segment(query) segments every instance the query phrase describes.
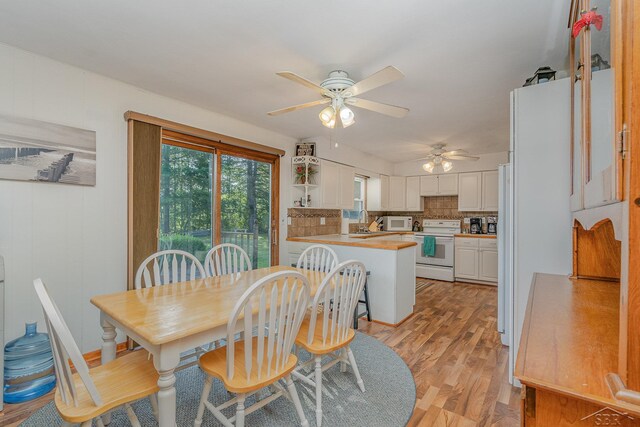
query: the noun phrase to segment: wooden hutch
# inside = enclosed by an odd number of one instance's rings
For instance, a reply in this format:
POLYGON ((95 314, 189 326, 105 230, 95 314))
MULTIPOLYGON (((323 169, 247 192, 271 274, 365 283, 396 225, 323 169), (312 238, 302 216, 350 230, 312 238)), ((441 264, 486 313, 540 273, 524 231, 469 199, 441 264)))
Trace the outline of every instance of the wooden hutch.
POLYGON ((572 0, 569 29, 583 17, 582 12, 594 11, 596 22, 601 18, 602 26, 598 31, 595 24, 585 26, 576 37, 570 36, 570 61, 572 113, 571 169, 572 183, 570 193, 573 216, 573 277, 538 274, 533 278, 516 366, 515 374, 522 384, 522 426, 584 426, 605 425, 640 426, 640 148, 640 76, 640 0, 572 0))

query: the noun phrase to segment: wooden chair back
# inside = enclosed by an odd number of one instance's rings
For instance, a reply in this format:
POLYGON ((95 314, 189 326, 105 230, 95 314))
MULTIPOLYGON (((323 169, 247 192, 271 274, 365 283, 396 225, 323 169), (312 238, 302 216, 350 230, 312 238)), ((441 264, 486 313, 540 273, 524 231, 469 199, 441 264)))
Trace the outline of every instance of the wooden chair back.
POLYGON ((291 271, 281 271, 269 275, 256 282, 243 294, 234 307, 227 325, 227 375, 229 379, 233 378, 236 363, 234 359, 235 347, 239 342, 244 342, 245 356, 244 361, 240 361, 243 365, 245 377, 249 380, 254 369, 253 363, 254 337, 257 337, 256 360, 255 373, 259 381, 263 375, 276 375, 283 371, 291 354, 294 343, 305 315, 310 295, 310 286, 306 277, 299 272, 291 271), (240 341, 234 341, 235 333, 242 330, 240 341), (242 315, 244 324, 239 329, 237 323, 242 315))
POLYGON ((320 285, 313 301, 307 341, 310 345, 314 340, 316 327, 322 328, 322 344, 331 346, 340 344, 348 339, 348 332, 352 327, 353 323, 354 311, 364 287, 366 276, 366 268, 362 262, 354 260, 349 260, 340 264, 327 275, 320 285))
POLYGON ((240 246, 229 243, 225 243, 216 246, 209 251, 205 260, 205 269, 207 276, 211 277, 237 273, 252 270, 252 265, 249 256, 240 246))
POLYGON ((155 253, 146 258, 140 265, 137 271, 134 282, 136 289, 140 289, 155 286, 179 282, 189 281, 205 277, 205 272, 199 260, 193 255, 187 252, 179 250, 163 250, 155 253))
POLYGON ((338 263, 338 258, 336 253, 329 246, 318 244, 316 245, 312 245, 302 252, 298 260, 296 267, 299 268, 327 273, 334 269, 338 263))
POLYGON ((49 335, 54 361, 54 365, 61 398, 65 404, 79 406, 78 395, 69 363, 69 358, 74 366, 95 405, 98 406, 102 405, 102 399, 89 373, 89 369, 71 333, 60 312, 41 279, 36 279, 33 284, 44 311, 46 324, 49 335))

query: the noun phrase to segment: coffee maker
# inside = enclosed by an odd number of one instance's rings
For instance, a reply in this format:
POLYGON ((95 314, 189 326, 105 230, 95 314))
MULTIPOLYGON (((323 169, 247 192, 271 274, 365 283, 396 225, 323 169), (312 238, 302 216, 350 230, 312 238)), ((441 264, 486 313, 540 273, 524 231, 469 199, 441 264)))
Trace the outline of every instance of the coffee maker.
POLYGON ((471 218, 470 219, 470 233, 473 234, 482 234, 482 218, 478 217, 473 217, 471 218))
POLYGON ((488 217, 487 222, 487 234, 497 234, 497 218, 495 217, 488 217))

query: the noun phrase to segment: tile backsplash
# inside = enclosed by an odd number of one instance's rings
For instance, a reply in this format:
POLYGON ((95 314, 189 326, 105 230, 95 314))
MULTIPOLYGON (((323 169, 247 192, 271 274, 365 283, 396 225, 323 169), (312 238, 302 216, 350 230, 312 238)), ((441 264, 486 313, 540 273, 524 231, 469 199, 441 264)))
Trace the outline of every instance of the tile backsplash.
POLYGON ((287 228, 287 237, 300 237, 330 234, 339 234, 341 231, 341 210, 337 209, 323 209, 301 208, 288 208, 286 217, 291 218, 291 223, 287 228), (321 218, 325 218, 325 224, 321 226, 321 218))

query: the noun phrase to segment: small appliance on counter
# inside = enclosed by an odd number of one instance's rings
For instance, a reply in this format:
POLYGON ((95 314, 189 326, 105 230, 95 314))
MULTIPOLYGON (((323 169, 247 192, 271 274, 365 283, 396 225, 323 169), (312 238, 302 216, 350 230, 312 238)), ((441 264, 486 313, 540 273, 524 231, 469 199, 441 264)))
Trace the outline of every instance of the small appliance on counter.
POLYGON ((413 232, 417 232, 421 231, 420 221, 414 221, 412 229, 413 232))
POLYGON ((487 234, 493 234, 493 235, 497 234, 497 218, 495 217, 488 217, 487 220, 487 234))
POLYGON ((382 216, 383 231, 412 231, 412 226, 413 218, 410 216, 382 216))
POLYGON ((474 217, 470 218, 470 234, 481 234, 483 233, 482 228, 482 218, 480 217, 474 217))

